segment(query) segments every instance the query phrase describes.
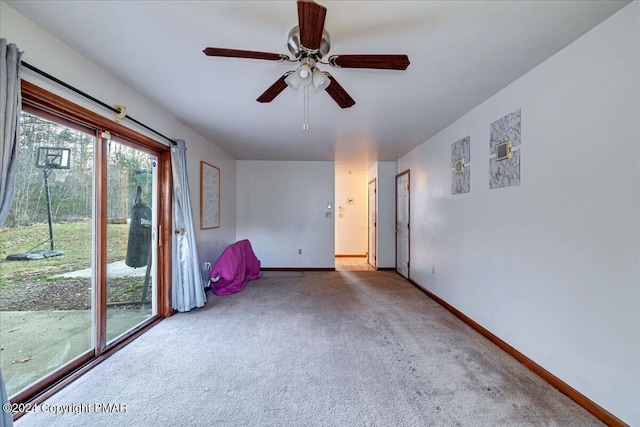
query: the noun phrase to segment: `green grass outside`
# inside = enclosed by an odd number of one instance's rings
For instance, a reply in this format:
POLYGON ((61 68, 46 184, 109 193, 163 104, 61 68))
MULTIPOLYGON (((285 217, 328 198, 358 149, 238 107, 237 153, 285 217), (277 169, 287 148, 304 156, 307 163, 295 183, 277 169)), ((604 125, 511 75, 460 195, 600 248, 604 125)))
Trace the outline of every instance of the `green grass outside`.
MULTIPOLYGON (((61 256, 37 260, 19 261, 10 261, 6 260, 7 255, 12 254, 26 252, 41 242, 46 242, 34 250, 44 250, 49 248, 48 237, 49 233, 47 224, 38 224, 24 227, 4 228, 0 231, 0 287, 9 287, 17 285, 26 280, 37 278, 47 280, 57 280, 51 276, 90 267, 92 259, 92 239, 91 224, 88 220, 83 222, 59 223, 53 225, 55 249, 65 252, 61 256)), ((123 260, 126 254, 129 226, 125 224, 107 224, 107 263, 123 260)))

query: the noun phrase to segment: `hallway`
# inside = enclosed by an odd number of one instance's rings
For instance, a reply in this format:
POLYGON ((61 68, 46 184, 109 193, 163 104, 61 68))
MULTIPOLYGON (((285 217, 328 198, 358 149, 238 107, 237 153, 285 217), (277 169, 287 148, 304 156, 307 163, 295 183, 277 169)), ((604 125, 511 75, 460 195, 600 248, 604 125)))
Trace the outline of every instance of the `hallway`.
POLYGON ((336 271, 376 271, 367 261, 367 257, 335 257, 335 267, 336 271))

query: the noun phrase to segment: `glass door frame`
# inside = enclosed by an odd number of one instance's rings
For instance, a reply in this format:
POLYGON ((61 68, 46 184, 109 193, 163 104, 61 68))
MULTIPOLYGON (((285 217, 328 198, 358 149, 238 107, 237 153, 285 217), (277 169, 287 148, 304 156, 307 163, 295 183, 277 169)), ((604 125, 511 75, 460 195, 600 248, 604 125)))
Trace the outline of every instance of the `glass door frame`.
MULTIPOLYGON (((172 193, 170 147, 39 87, 23 79, 21 83, 22 110, 69 127, 95 133, 96 141, 94 156, 94 205, 93 228, 94 269, 93 318, 94 329, 92 340, 94 347, 13 396, 11 403, 40 402, 54 393, 164 318, 172 314, 171 293, 172 193), (156 299, 157 313, 107 345, 106 338, 106 306, 107 298, 106 275, 107 245, 107 182, 106 178, 108 134, 114 135, 132 145, 157 157, 158 188, 157 229, 153 231, 157 248, 157 280, 156 299)), ((20 412, 14 418, 20 417, 20 412)))

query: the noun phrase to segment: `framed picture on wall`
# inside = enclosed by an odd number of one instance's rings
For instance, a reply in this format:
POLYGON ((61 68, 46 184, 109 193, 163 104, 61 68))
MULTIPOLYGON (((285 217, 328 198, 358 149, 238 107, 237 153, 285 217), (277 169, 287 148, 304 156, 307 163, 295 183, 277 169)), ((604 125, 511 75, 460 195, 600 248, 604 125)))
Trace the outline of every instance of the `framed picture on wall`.
POLYGON ((208 229, 220 227, 220 169, 201 160, 200 165, 200 229, 208 229))

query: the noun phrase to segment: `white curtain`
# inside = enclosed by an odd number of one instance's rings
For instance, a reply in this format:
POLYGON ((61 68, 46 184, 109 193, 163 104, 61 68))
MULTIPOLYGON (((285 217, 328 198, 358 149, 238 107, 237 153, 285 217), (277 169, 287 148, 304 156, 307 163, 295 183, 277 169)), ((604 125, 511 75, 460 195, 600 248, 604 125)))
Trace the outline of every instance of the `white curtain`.
POLYGON ((0 163, 0 228, 4 222, 9 212, 14 190, 14 180, 18 165, 19 120, 21 107, 20 84, 19 71, 21 54, 15 44, 8 44, 3 37, 0 41, 0 163))
MULTIPOLYGON (((19 118, 21 109, 20 78, 21 54, 15 44, 7 44, 7 40, 1 37, 0 42, 0 226, 1 228, 9 212, 14 191, 14 180, 18 165, 19 141, 19 118)), ((0 427, 8 427, 13 425, 11 411, 0 410, 0 427)), ((3 405, 8 403, 8 397, 1 371, 0 373, 0 400, 3 405)))
POLYGON ((186 148, 184 140, 176 140, 176 144, 171 147, 171 157, 174 193, 174 210, 175 236, 173 250, 173 275, 172 292, 173 308, 181 312, 188 311, 196 307, 201 307, 205 305, 206 299, 196 244, 188 182, 186 158, 186 148))

